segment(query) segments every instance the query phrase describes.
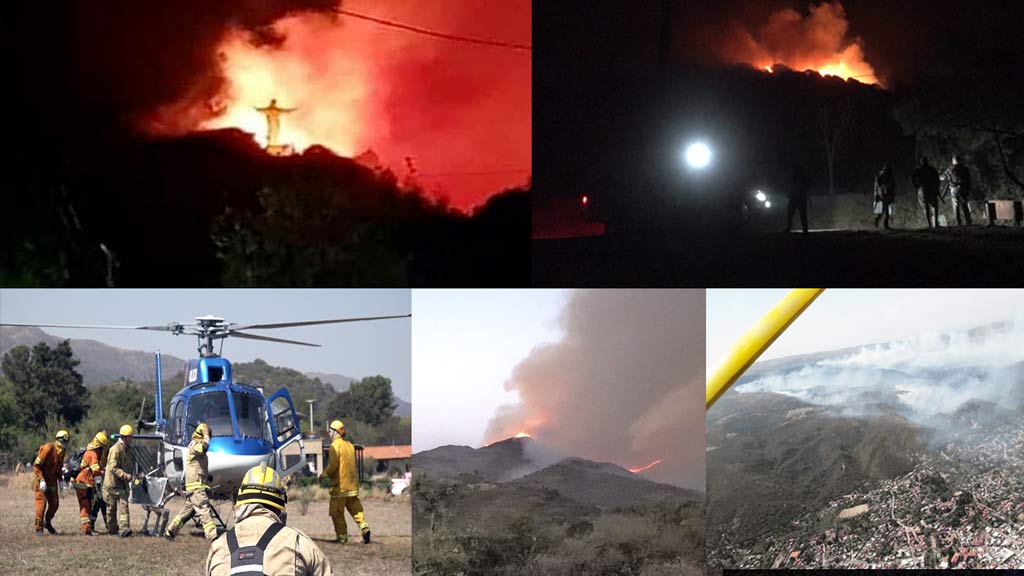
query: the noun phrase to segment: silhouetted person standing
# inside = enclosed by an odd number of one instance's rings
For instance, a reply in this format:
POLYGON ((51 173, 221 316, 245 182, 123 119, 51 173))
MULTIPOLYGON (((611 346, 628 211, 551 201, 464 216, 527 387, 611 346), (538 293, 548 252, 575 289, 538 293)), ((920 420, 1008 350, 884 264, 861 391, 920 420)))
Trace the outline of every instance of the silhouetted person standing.
POLYGON ((939 175, 936 169, 929 164, 927 157, 921 156, 920 165, 911 175, 912 183, 918 191, 918 198, 924 209, 928 228, 938 227, 938 208, 940 185, 939 175))
POLYGON ((953 155, 952 160, 952 164, 946 173, 950 186, 952 200, 958 226, 962 224, 961 213, 963 214, 963 219, 967 225, 972 225, 969 202, 969 199, 972 188, 970 172, 966 165, 960 162, 957 155, 953 155))
POLYGON ((891 206, 894 201, 895 193, 895 180, 892 171, 891 166, 887 163, 877 175, 875 180, 874 191, 874 211, 875 215, 874 224, 877 229, 880 220, 884 218, 884 228, 888 230, 891 212, 891 206))
POLYGON ((808 184, 807 175, 802 166, 798 165, 794 167, 791 186, 788 192, 787 225, 785 232, 790 232, 792 227, 792 219, 795 212, 799 211, 803 234, 808 232, 807 210, 808 208, 808 184))

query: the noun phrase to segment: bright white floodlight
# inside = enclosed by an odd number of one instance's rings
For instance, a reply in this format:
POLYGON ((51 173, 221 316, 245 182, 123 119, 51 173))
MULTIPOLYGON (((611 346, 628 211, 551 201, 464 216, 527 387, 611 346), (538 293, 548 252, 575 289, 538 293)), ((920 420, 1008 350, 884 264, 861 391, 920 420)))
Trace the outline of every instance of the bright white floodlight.
POLYGON ((766 202, 766 196, 762 191, 758 190, 755 195, 755 196, 757 200, 762 202, 766 202))
POLYGON ((696 142, 691 144, 686 148, 685 155, 685 160, 690 167, 697 169, 701 169, 707 166, 710 162, 711 156, 711 152, 707 145, 701 142, 696 142))
POLYGON ((769 201, 765 201, 765 206, 766 208, 770 208, 771 206, 771 202, 769 201))

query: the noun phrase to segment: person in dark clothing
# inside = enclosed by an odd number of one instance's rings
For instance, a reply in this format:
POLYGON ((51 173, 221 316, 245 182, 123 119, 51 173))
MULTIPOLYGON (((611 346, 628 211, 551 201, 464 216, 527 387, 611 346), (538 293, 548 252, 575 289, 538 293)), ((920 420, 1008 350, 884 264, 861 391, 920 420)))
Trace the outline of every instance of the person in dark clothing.
POLYGON ((921 156, 920 165, 911 175, 912 184, 917 189, 919 202, 924 208, 928 228, 938 227, 938 209, 940 185, 939 175, 936 169, 929 164, 927 157, 921 156))
POLYGON ((875 180, 874 191, 874 211, 875 215, 874 224, 877 229, 880 221, 884 216, 884 228, 888 230, 890 227, 891 206, 894 201, 895 193, 895 179, 892 172, 891 166, 887 163, 877 175, 875 180))
POLYGON ((950 186, 950 190, 958 227, 962 222, 961 214, 967 225, 972 225, 969 201, 970 194, 972 190, 972 186, 970 172, 966 165, 962 163, 957 155, 952 156, 952 164, 946 173, 950 186))
POLYGON ((786 232, 790 232, 792 227, 792 219, 795 212, 799 211, 801 224, 803 233, 808 233, 807 208, 808 210, 808 180, 806 172, 801 165, 794 166, 792 183, 788 193, 787 224, 786 232))

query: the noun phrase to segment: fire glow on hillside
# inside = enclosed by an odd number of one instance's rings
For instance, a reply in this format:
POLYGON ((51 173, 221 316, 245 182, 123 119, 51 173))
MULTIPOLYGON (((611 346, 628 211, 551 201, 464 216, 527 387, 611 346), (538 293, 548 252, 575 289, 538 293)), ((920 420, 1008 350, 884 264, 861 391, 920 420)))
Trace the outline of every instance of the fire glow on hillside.
POLYGON ((813 70, 821 74, 856 80, 865 83, 879 83, 873 67, 866 61, 860 38, 847 39, 849 24, 843 7, 838 0, 810 6, 809 15, 804 16, 789 7, 773 13, 766 24, 753 32, 735 23, 725 36, 724 42, 719 48, 720 55, 726 62, 747 63, 772 74, 779 64, 794 70, 813 70))
POLYGON ((698 397, 703 389, 702 353, 704 349, 703 330, 680 330, 680 326, 699 326, 704 317, 703 291, 680 290, 652 291, 612 290, 584 290, 571 292, 560 319, 563 335, 560 341, 538 345, 512 371, 505 388, 518 394, 518 402, 499 407, 486 430, 482 441, 485 445, 530 433, 534 439, 530 444, 555 454, 613 464, 657 482, 704 489, 704 413, 698 397))
POLYGON ((660 459, 657 459, 646 465, 634 468, 628 468, 629 471, 635 474, 648 470, 659 464, 664 460, 660 459))
POLYGON ((509 43, 505 46, 477 45, 419 34, 342 14, 330 8, 293 11, 267 25, 254 28, 239 24, 225 30, 215 47, 217 79, 191 90, 177 101, 160 107, 146 118, 145 129, 154 134, 178 134, 191 131, 235 128, 251 134, 262 147, 267 146, 267 119, 258 109, 276 99, 278 107, 295 109, 281 116, 278 143, 300 153, 315 144, 350 159, 372 149, 375 167, 388 168, 400 179, 407 178, 430 195, 444 196, 457 208, 468 209, 506 189, 527 185, 532 168, 530 0, 511 0, 485 4, 463 0, 432 4, 434 11, 404 0, 381 0, 367 4, 350 3, 384 21, 509 43))

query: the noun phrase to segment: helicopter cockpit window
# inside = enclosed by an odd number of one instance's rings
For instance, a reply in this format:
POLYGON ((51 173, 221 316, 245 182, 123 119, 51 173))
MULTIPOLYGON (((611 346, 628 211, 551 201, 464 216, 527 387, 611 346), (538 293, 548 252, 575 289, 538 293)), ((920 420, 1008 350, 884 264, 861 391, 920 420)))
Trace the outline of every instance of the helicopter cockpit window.
POLYGON ((172 403, 170 411, 170 416, 168 420, 168 436, 171 441, 177 443, 179 440, 182 425, 181 420, 183 413, 182 408, 182 404, 179 400, 172 403))
POLYGON ((245 437, 269 439, 264 424, 266 419, 264 401, 255 395, 237 392, 232 392, 236 413, 236 418, 240 436, 245 437))
POLYGON ((210 429, 212 436, 234 436, 227 396, 224 391, 217 390, 200 394, 191 398, 188 403, 187 416, 187 429, 189 437, 199 422, 206 422, 210 429))
POLYGON ((272 415, 277 436, 276 441, 283 442, 297 433, 291 406, 286 398, 282 397, 277 397, 271 403, 272 415))

